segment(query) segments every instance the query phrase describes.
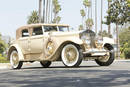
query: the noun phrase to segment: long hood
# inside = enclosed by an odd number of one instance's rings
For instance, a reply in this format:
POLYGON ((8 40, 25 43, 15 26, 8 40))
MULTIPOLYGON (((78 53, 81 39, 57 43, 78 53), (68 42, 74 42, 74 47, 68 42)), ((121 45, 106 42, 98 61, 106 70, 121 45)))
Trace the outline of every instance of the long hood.
POLYGON ((73 32, 52 32, 51 35, 54 36, 72 36, 79 35, 81 31, 75 31, 73 32))

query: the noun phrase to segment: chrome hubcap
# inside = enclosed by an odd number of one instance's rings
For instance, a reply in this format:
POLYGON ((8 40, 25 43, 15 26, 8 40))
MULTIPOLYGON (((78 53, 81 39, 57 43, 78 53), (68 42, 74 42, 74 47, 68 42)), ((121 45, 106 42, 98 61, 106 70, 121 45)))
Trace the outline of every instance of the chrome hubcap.
POLYGON ((110 53, 108 52, 107 51, 106 55, 98 59, 102 62, 107 62, 108 61, 110 57, 110 53))
POLYGON ((64 55, 68 63, 69 62, 70 63, 75 61, 77 56, 77 53, 75 49, 71 47, 72 48, 66 48, 65 53, 64 54, 66 55, 64 55))

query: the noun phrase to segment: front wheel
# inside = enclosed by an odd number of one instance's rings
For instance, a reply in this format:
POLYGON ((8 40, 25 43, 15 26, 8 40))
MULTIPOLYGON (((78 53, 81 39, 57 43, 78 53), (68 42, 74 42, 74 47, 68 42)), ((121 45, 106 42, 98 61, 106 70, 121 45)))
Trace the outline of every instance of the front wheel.
POLYGON ((98 65, 103 66, 107 66, 111 65, 114 61, 115 58, 114 51, 110 51, 112 52, 108 52, 104 57, 99 58, 95 60, 98 65))
POLYGON ((80 65, 82 61, 83 57, 81 51, 80 53, 80 48, 72 44, 66 44, 68 45, 64 46, 63 50, 62 48, 61 56, 63 64, 68 67, 76 67, 80 65))
POLYGON ((13 69, 21 69, 21 68, 23 64, 23 62, 19 61, 19 59, 18 52, 15 50, 11 52, 10 59, 10 63, 13 69))

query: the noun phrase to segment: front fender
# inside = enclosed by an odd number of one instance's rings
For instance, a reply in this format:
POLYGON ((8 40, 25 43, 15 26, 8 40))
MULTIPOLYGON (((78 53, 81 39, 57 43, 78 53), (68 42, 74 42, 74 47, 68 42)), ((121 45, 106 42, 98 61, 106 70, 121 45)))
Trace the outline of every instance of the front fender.
POLYGON ((8 51, 8 59, 10 59, 10 55, 13 50, 17 50, 19 58, 19 61, 23 61, 24 59, 24 57, 22 51, 19 46, 18 44, 15 44, 11 45, 8 51))
POLYGON ((81 39, 77 38, 75 39, 74 39, 67 40, 72 42, 80 45, 84 43, 83 42, 81 39))

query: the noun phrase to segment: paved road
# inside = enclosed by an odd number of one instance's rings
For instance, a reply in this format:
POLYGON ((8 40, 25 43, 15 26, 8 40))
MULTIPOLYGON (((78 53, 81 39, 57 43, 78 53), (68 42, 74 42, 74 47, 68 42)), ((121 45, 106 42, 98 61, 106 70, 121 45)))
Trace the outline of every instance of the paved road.
POLYGON ((58 62, 53 63, 51 67, 49 68, 40 68, 42 67, 38 64, 40 63, 29 64, 25 64, 21 70, 16 70, 6 69, 0 70, 0 87, 130 87, 130 61, 118 61, 114 62, 111 66, 107 67, 100 67, 94 62, 92 61, 86 62, 87 61, 83 62, 79 68, 64 68, 63 64, 58 62))

